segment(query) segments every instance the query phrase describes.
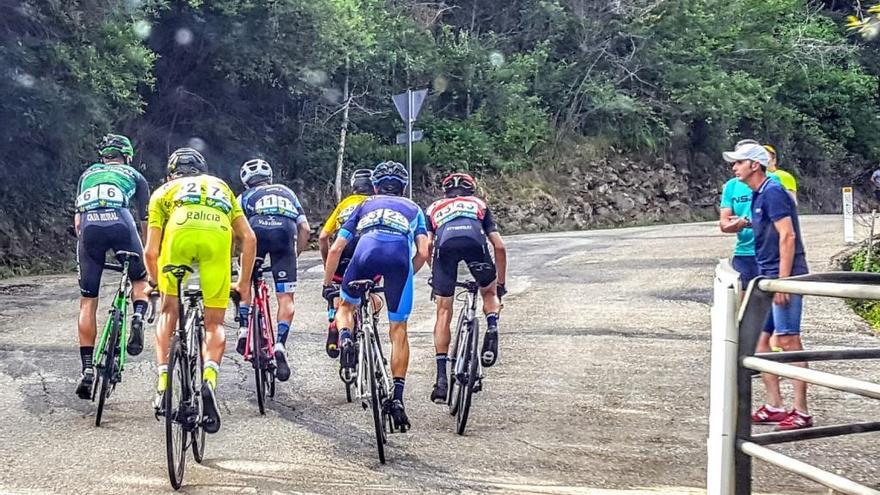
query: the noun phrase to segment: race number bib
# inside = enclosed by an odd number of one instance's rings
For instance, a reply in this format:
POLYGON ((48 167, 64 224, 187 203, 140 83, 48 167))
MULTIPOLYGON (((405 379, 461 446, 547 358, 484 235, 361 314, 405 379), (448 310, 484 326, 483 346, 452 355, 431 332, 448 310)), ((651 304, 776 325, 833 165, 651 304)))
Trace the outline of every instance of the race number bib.
POLYGON ((283 196, 275 195, 265 195, 258 200, 254 206, 256 214, 265 215, 282 215, 292 218, 296 218, 299 214, 291 200, 283 196))
POLYGON ((77 198, 76 207, 79 211, 85 211, 98 208, 120 208, 125 206, 126 202, 126 198, 123 192, 118 186, 111 184, 100 184, 84 190, 77 198))
POLYGON ((338 214, 337 218, 340 225, 344 224, 347 220, 354 212, 360 205, 356 203, 355 205, 351 205, 345 208, 338 214))
POLYGON ((371 227, 381 226, 404 234, 408 234, 410 230, 409 222, 405 216, 397 211, 382 208, 372 211, 363 216, 359 221, 357 227, 358 232, 371 227))
POLYGON ((183 182, 174 199, 175 203, 182 205, 187 204, 203 204, 210 207, 215 208, 225 213, 230 212, 233 207, 230 199, 221 187, 212 184, 208 184, 207 181, 191 180, 183 182), (204 187, 204 202, 202 199, 203 189, 204 187))
POLYGON ((432 217, 436 225, 440 227, 457 218, 467 218, 476 220, 480 220, 480 207, 475 203, 470 201, 458 200, 450 203, 432 213, 432 217))

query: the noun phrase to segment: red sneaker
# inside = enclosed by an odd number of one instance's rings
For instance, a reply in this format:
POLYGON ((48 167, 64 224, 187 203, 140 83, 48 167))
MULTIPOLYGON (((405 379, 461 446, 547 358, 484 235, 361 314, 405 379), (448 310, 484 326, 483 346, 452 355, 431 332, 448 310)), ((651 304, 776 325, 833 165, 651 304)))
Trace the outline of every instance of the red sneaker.
POLYGON ((805 415, 795 410, 792 410, 785 419, 778 424, 775 429, 777 431, 784 431, 793 430, 812 427, 813 425, 812 415, 805 415))
POLYGON ((785 410, 779 411, 772 411, 767 408, 767 405, 762 405, 759 409, 752 414, 752 419, 753 423, 766 424, 773 424, 780 423, 785 420, 790 416, 790 412, 785 410))

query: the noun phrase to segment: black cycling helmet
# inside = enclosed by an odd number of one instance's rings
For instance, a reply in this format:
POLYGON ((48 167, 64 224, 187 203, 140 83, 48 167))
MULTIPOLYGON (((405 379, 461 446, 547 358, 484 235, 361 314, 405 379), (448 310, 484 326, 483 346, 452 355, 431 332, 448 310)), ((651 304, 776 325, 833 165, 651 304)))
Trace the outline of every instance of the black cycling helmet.
POLYGON ((367 195, 372 194, 373 190, 372 177, 372 170, 363 168, 361 169, 357 169, 352 172, 350 179, 350 186, 353 192, 359 194, 365 194, 367 195))
POLYGON ((207 173, 208 169, 206 161, 199 151, 186 147, 177 149, 169 156, 167 166, 167 175, 172 176, 195 175, 207 173))
POLYGON ((402 195, 409 180, 407 169, 401 163, 392 161, 387 161, 378 164, 372 172, 371 179, 373 185, 377 192, 383 194, 402 195))
POLYGON ((123 135, 115 134, 106 134, 101 140, 97 147, 99 154, 102 158, 115 158, 121 155, 127 157, 127 162, 130 162, 134 155, 133 147, 129 138, 123 135))

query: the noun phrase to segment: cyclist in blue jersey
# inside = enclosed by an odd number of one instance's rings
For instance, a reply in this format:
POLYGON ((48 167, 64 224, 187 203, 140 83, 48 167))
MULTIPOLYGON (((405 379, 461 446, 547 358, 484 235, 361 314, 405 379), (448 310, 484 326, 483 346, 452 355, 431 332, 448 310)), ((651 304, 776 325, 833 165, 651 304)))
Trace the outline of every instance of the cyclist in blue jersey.
POLYGON ((391 368, 394 385, 390 414, 397 428, 406 431, 410 425, 404 406, 403 397, 405 379, 409 361, 409 346, 407 334, 407 321, 412 309, 414 290, 413 276, 428 260, 429 246, 424 215, 420 207, 408 199, 401 197, 409 180, 406 168, 398 162, 382 162, 373 170, 372 179, 376 195, 366 199, 343 225, 328 254, 323 281, 325 299, 331 302, 336 292, 331 282, 342 254, 349 240, 357 234, 359 241, 343 277, 340 295, 342 300, 336 318, 342 344, 340 362, 343 367, 353 368, 356 358, 351 333, 354 312, 363 294, 350 293, 347 286, 352 281, 383 276, 392 347, 391 368))
POLYGON ((130 140, 123 135, 107 134, 98 146, 101 162, 92 165, 81 175, 77 189, 75 227, 78 239, 77 248, 77 263, 81 293, 78 329, 82 370, 75 393, 82 399, 91 400, 94 380, 93 355, 97 332, 96 315, 100 284, 107 250, 135 252, 141 257, 130 262, 129 274, 133 289, 133 312, 130 335, 127 350, 133 357, 143 351, 143 318, 147 307, 148 291, 147 276, 143 256, 143 248, 135 220, 128 208, 136 205, 137 221, 145 220, 150 196, 148 184, 142 174, 129 165, 134 153, 130 140))
MULTIPOLYGON (((257 241, 257 257, 264 258, 269 254, 278 304, 277 317, 277 337, 274 352, 276 363, 276 377, 281 381, 289 380, 290 372, 285 347, 294 314, 294 295, 297 279, 297 257, 306 247, 309 239, 310 229, 305 213, 295 193, 282 184, 273 184, 273 171, 269 163, 261 159, 252 159, 241 165, 240 178, 247 189, 238 200, 255 234, 257 241)), ((237 345, 237 352, 244 355, 246 343, 250 298, 240 303, 240 330, 237 345)))

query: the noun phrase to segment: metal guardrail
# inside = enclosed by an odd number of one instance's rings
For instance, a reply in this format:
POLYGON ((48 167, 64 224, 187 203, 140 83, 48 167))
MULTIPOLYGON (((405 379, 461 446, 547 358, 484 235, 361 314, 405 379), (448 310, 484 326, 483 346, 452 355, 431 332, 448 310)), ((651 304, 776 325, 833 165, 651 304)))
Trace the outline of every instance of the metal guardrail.
POLYGON ((709 447, 707 478, 707 487, 709 495, 751 495, 752 458, 759 459, 817 482, 840 493, 859 495, 880 495, 878 491, 762 446, 794 441, 880 431, 880 422, 866 422, 757 434, 752 434, 752 377, 756 370, 880 400, 880 384, 832 374, 786 363, 835 360, 880 359, 880 348, 859 348, 755 354, 755 349, 775 292, 831 297, 880 300, 880 274, 837 272, 807 275, 778 280, 758 278, 750 283, 742 305, 738 276, 726 260, 721 260, 716 270, 712 324, 712 364, 711 371, 709 447))

